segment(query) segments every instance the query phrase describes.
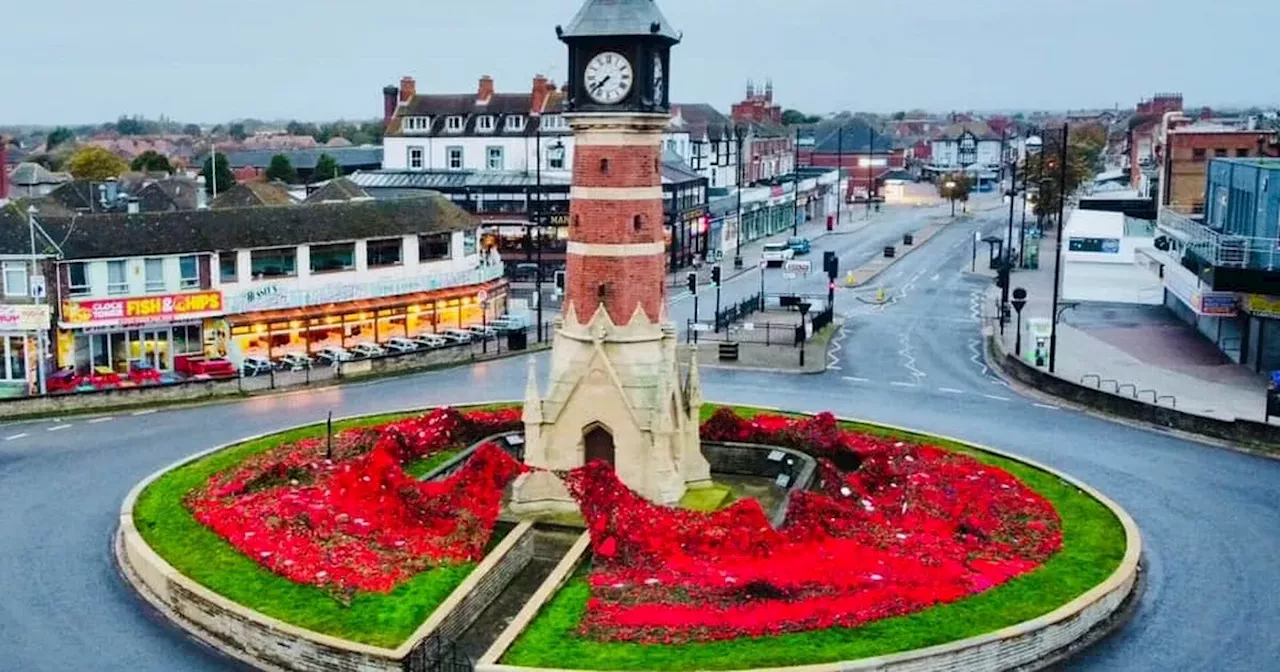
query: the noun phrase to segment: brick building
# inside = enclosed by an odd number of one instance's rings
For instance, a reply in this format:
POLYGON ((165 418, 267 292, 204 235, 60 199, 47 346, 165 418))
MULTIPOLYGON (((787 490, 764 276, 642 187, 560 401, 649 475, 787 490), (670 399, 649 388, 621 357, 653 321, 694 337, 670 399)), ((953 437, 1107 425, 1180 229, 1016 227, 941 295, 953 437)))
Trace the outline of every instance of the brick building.
POLYGON ((877 132, 865 125, 860 124, 837 128, 831 128, 814 132, 813 143, 808 147, 803 147, 798 157, 801 167, 826 168, 841 167, 848 180, 843 190, 851 200, 865 198, 868 193, 877 194, 884 175, 892 171, 904 169, 906 164, 906 150, 902 147, 895 147, 893 140, 889 135, 877 132))
POLYGON ((1152 99, 1141 101, 1137 104, 1134 115, 1129 122, 1127 155, 1129 160, 1130 182, 1141 194, 1147 191, 1149 178, 1153 177, 1156 164, 1155 149, 1165 113, 1180 112, 1183 107, 1183 99, 1181 93, 1163 93, 1155 95, 1152 99))
POLYGON ((731 106, 731 116, 735 123, 752 123, 778 125, 782 125, 782 107, 773 102, 773 86, 771 80, 767 80, 764 90, 757 92, 753 82, 748 80, 745 99, 731 106))
POLYGON ((1245 158, 1261 156, 1276 137, 1276 131, 1244 128, 1211 121, 1193 121, 1184 117, 1172 118, 1161 144, 1157 146, 1156 153, 1160 168, 1158 205, 1183 214, 1199 215, 1205 211, 1206 172, 1211 159, 1224 158, 1245 158))

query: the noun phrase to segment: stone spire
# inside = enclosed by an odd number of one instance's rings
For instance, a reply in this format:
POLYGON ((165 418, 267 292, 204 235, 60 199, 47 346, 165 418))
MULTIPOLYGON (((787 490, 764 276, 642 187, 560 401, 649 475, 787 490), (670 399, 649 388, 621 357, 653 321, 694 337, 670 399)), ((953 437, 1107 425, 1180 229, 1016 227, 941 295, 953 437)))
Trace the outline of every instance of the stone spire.
POLYGON ((701 386, 697 345, 689 345, 690 358, 687 383, 685 393, 685 399, 691 413, 696 421, 699 410, 704 401, 701 386))
POLYGON ((528 359, 527 378, 522 418, 525 424, 543 422, 542 404, 537 382, 537 367, 535 358, 531 357, 528 359))

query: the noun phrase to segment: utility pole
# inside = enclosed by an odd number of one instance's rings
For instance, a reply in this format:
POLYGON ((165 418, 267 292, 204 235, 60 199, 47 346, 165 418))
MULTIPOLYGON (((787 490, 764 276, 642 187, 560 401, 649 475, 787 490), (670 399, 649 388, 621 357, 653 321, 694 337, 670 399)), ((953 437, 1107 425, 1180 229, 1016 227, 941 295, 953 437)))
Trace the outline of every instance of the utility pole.
MULTIPOLYGON (((38 275, 39 265, 36 254, 35 233, 35 214, 37 210, 34 205, 29 205, 27 211, 29 228, 31 263, 28 281, 28 291, 34 304, 38 303, 33 280, 38 275)), ((46 333, 47 325, 42 325, 37 331, 36 345, 37 351, 36 364, 37 390, 42 396, 47 393, 46 384, 45 366, 46 344, 46 333)))
POLYGON ((735 124, 734 131, 736 143, 736 180, 737 202, 736 206, 737 216, 737 231, 734 264, 735 269, 743 268, 744 264, 742 253, 742 230, 743 226, 742 215, 742 187, 743 165, 743 145, 746 131, 744 126, 740 124, 735 124))
POLYGON ((868 181, 867 185, 866 208, 866 218, 869 219, 871 214, 872 204, 871 200, 872 198, 874 177, 875 141, 875 132, 874 127, 869 126, 869 141, 867 165, 867 175, 868 181))
POLYGON ((1066 167, 1067 157, 1068 125, 1065 121, 1062 130, 1060 153, 1060 174, 1057 234, 1055 249, 1055 263, 1051 323, 1049 362, 1049 372, 1054 374, 1056 365, 1056 352, 1058 313, 1058 306, 1060 295, 1060 284, 1062 248, 1062 238, 1064 234, 1065 186, 1067 175, 1066 167))
POLYGON ((800 128, 798 125, 795 130, 795 137, 793 145, 793 219, 793 229, 792 233, 793 237, 798 235, 798 199, 799 191, 798 152, 800 137, 800 128))

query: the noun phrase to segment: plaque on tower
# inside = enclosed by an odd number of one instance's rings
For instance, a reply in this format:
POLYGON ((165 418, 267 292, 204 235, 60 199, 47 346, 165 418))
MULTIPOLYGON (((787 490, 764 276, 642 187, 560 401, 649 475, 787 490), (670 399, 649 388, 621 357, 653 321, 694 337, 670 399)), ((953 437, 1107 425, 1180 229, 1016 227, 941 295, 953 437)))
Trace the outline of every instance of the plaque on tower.
POLYGON ((698 439, 702 395, 696 361, 690 357, 687 372, 682 370, 676 332, 666 313, 665 240, 661 177, 661 140, 667 124, 667 78, 670 47, 680 40, 652 0, 588 0, 559 36, 568 46, 572 83, 568 117, 575 134, 563 316, 554 337, 548 386, 541 390, 532 360, 525 397, 525 462, 537 469, 517 480, 511 508, 519 512, 573 510, 575 505, 555 473, 598 460, 611 463, 624 484, 649 499, 667 505, 678 501, 689 484, 709 481, 710 471, 698 439))

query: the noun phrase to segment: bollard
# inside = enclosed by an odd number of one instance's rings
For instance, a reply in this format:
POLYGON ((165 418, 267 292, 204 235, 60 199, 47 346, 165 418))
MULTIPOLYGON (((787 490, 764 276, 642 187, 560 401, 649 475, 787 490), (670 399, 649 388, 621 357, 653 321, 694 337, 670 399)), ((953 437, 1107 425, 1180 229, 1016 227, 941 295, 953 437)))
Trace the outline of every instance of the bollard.
POLYGON ((852 288, 855 284, 854 272, 850 269, 847 273, 845 280, 845 285, 852 288))

